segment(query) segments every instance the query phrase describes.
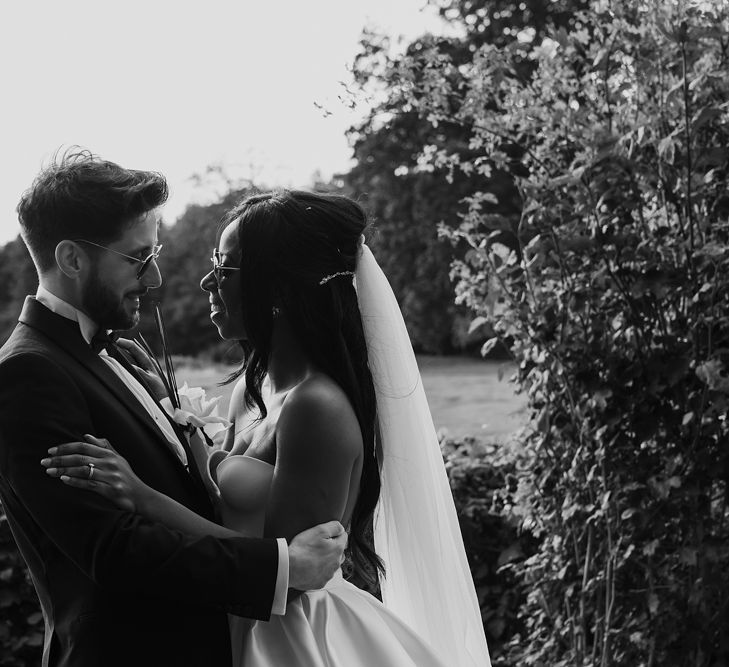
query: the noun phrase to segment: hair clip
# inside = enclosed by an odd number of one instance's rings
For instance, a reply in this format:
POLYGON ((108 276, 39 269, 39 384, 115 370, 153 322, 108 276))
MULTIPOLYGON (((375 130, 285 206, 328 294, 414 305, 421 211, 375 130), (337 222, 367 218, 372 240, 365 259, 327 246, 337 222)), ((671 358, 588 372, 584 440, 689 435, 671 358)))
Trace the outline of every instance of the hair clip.
POLYGON ((350 271, 344 271, 331 274, 326 276, 320 280, 319 285, 323 285, 335 278, 339 276, 354 276, 354 272, 350 271))

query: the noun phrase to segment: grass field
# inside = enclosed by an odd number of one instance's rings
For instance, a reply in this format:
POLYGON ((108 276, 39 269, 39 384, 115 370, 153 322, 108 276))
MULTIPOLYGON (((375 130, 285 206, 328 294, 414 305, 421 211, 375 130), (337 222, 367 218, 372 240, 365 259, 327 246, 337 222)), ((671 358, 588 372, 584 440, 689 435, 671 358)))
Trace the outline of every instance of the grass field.
MULTIPOLYGON (((446 429, 451 436, 475 435, 485 439, 502 441, 523 424, 525 419, 525 401, 523 396, 516 395, 508 379, 512 370, 508 364, 464 358, 420 356, 418 362, 434 423, 437 429, 446 429), (503 379, 499 380, 499 369, 503 370, 503 379)), ((220 406, 221 414, 226 414, 232 386, 217 387, 217 382, 228 374, 234 367, 219 364, 204 366, 197 363, 186 364, 181 360, 176 363, 176 373, 179 386, 186 380, 189 386, 199 386, 204 388, 209 396, 221 396, 220 406)))

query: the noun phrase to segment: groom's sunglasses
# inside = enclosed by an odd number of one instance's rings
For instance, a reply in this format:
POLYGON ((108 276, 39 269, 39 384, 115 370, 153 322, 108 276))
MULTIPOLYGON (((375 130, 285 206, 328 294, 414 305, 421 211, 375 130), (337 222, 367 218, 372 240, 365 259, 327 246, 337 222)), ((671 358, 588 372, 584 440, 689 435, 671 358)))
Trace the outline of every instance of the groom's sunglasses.
POLYGON ((150 266, 152 261, 156 261, 163 246, 161 244, 153 247, 152 251, 146 258, 140 258, 125 254, 102 245, 83 239, 72 239, 76 242, 83 242, 113 253, 134 261, 140 263, 140 266, 137 271, 136 278, 141 279, 150 266))
POLYGON ((218 249, 214 249, 211 259, 213 266, 213 273, 216 281, 219 285, 221 281, 226 275, 226 272, 239 271, 240 267, 227 266, 222 264, 221 254, 218 249))

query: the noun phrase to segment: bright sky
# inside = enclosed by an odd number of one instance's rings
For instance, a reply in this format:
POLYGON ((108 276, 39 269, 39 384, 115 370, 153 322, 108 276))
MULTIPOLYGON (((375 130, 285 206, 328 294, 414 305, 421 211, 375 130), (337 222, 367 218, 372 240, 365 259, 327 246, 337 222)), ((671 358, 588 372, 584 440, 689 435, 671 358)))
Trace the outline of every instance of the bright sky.
POLYGON ((122 3, 99 0, 9 0, 0 4, 0 89, 3 99, 0 127, 0 245, 12 239, 20 232, 14 206, 43 164, 59 146, 80 145, 127 167, 162 171, 167 176, 172 193, 164 217, 173 222, 192 198, 205 198, 205 192, 195 192, 189 176, 213 164, 224 164, 233 176, 252 177, 256 183, 307 187, 316 169, 326 178, 351 166, 351 153, 344 132, 365 110, 349 110, 339 99, 364 26, 398 37, 412 38, 426 31, 439 31, 441 22, 426 0, 197 0, 126 0, 122 3), (332 115, 327 115, 316 106, 323 105, 332 115))

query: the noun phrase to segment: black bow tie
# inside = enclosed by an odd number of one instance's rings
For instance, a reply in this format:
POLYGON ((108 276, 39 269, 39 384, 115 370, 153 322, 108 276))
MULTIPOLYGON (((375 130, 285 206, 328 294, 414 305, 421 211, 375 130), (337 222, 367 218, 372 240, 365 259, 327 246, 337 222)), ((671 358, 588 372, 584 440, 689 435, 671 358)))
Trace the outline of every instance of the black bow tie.
POLYGON ((90 344, 93 351, 98 354, 101 350, 105 350, 110 354, 110 348, 115 349, 117 345, 116 342, 119 337, 119 333, 113 332, 109 333, 104 330, 99 330, 92 338, 90 344))

